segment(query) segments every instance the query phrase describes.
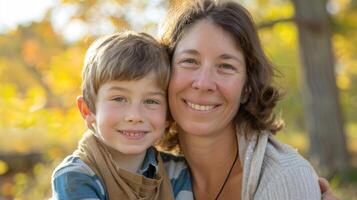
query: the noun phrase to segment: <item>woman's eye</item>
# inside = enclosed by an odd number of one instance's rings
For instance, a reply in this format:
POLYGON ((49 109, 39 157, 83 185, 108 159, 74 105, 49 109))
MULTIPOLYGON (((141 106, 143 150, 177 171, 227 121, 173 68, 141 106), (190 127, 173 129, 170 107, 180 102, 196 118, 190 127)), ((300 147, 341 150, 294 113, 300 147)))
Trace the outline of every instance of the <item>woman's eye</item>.
POLYGON ((197 64, 197 61, 195 59, 189 58, 188 59, 184 59, 182 62, 184 63, 197 64))
POLYGON ((151 104, 152 105, 159 104, 161 103, 157 100, 152 99, 148 99, 143 102, 146 104, 151 104))
POLYGON ((127 101, 126 98, 122 97, 116 97, 111 100, 118 102, 123 103, 127 101))
POLYGON ((197 65, 198 63, 198 61, 196 59, 192 58, 183 58, 185 59, 181 59, 179 62, 179 64, 181 64, 185 66, 186 65, 192 66, 193 65, 197 65))
POLYGON ((221 69, 226 72, 237 72, 237 69, 233 66, 229 64, 222 64, 218 66, 219 68, 220 69, 221 69))

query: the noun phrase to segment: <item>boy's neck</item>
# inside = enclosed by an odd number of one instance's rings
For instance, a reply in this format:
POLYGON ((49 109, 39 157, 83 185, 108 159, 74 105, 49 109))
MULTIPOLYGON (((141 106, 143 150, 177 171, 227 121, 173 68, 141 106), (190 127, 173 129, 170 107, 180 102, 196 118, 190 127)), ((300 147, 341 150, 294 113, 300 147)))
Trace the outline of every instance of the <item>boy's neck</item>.
POLYGON ((137 173, 142 165, 147 151, 145 151, 139 154, 124 154, 114 149, 110 148, 109 149, 109 150, 116 165, 118 167, 125 170, 135 173, 137 173))

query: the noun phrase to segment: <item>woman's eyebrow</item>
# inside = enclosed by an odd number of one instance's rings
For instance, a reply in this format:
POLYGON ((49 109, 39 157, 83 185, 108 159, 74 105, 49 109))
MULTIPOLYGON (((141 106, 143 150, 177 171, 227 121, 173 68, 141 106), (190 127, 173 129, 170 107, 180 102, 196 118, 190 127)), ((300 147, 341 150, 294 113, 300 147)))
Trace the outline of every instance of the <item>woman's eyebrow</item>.
POLYGON ((243 59, 239 57, 231 54, 223 54, 219 56, 219 58, 224 59, 232 59, 237 61, 243 64, 244 62, 244 60, 241 60, 243 59))
POLYGON ((178 54, 188 54, 199 55, 199 52, 197 50, 193 49, 185 49, 183 50, 178 52, 178 54))

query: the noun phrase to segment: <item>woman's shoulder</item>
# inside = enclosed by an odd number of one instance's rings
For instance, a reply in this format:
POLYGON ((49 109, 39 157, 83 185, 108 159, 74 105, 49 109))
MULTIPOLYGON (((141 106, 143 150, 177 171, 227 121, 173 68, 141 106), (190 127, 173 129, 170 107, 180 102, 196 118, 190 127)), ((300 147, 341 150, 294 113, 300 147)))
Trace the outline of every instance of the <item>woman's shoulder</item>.
POLYGON ((282 170, 286 169, 299 168, 308 168, 314 171, 312 167, 308 161, 299 154, 297 149, 292 148, 290 145, 283 143, 279 141, 273 137, 269 137, 263 162, 263 168, 269 168, 282 170))
POLYGON ((261 195, 264 197, 270 196, 272 197, 267 199, 283 199, 292 195, 294 196, 293 199, 320 199, 320 191, 318 183, 318 179, 315 171, 308 161, 299 154, 297 150, 286 144, 282 143, 271 137, 268 141, 265 154, 262 165, 259 186, 256 195, 261 195))

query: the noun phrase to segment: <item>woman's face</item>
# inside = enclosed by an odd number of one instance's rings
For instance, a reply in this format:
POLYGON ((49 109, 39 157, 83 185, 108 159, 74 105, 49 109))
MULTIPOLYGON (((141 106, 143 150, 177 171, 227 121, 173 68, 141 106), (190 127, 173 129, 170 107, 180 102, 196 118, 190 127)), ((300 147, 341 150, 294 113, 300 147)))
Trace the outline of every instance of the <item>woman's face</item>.
POLYGON ((238 111, 242 94, 242 90, 246 80, 246 68, 243 54, 233 37, 230 33, 208 20, 200 20, 188 29, 176 46, 172 60, 173 71, 169 86, 169 104, 172 116, 178 124, 181 129, 189 134, 200 135, 208 135, 221 132, 231 127, 233 119, 238 111))

